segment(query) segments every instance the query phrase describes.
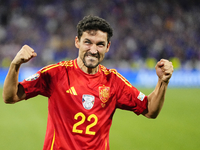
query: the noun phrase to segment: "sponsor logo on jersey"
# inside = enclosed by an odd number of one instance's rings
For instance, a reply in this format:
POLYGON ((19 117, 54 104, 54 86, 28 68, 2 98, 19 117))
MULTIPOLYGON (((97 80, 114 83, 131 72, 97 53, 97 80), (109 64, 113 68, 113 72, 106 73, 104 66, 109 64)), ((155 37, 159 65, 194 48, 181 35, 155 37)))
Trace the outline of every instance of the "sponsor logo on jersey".
POLYGON ((71 87, 70 89, 65 92, 68 93, 69 93, 73 95, 77 95, 77 93, 74 87, 71 87))
POLYGON ((28 81, 33 81, 39 78, 40 75, 38 73, 34 73, 36 74, 32 75, 24 80, 28 81))
POLYGON ((110 94, 110 87, 104 86, 100 86, 99 89, 99 97, 102 102, 105 103, 109 100, 110 94))
POLYGON ((140 92, 137 98, 141 101, 143 101, 145 97, 145 95, 141 92, 140 92))
POLYGON ((95 98, 94 96, 90 95, 83 95, 82 98, 82 103, 84 108, 88 110, 92 108, 94 104, 95 98))

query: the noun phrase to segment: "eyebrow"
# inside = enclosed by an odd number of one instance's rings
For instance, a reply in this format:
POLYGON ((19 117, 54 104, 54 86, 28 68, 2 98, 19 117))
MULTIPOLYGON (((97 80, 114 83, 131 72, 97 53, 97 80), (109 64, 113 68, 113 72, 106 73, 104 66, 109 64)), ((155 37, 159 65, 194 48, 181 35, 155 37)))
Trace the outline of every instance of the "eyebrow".
POLYGON ((96 44, 105 44, 103 45, 107 44, 103 41, 101 41, 96 44))
MULTIPOLYGON (((101 41, 97 42, 97 44, 106 44, 106 42, 104 41, 101 41)), ((91 40, 87 38, 85 38, 84 41, 90 41, 91 43, 91 40)))
POLYGON ((82 41, 92 41, 86 38, 82 41))

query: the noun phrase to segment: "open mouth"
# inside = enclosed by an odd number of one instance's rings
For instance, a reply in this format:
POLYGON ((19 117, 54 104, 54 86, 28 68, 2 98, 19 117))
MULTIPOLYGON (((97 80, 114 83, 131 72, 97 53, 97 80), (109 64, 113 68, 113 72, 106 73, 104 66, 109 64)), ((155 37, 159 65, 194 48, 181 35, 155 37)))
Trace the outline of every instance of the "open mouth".
POLYGON ((92 54, 91 52, 86 52, 84 56, 83 61, 84 65, 89 68, 95 68, 99 63, 100 56, 99 53, 92 54))
POLYGON ((97 57, 92 56, 88 55, 90 56, 85 56, 90 59, 97 58, 97 57))
POLYGON ((99 59, 99 53, 92 54, 91 52, 88 52, 84 55, 90 59, 97 58, 99 59))

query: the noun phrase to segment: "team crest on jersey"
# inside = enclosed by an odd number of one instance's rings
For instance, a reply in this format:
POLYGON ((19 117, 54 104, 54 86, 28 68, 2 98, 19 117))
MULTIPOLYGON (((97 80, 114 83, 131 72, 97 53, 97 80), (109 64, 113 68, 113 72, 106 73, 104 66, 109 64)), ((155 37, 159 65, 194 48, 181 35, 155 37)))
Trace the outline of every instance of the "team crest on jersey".
POLYGON ((83 95, 82 98, 82 103, 84 108, 88 110, 92 108, 94 104, 95 98, 94 96, 90 95, 83 95))
POLYGON ((29 81, 33 81, 37 79, 37 77, 38 79, 40 75, 37 73, 34 74, 24 80, 29 81))
POLYGON ((105 103, 107 102, 110 96, 110 87, 104 86, 100 86, 99 89, 99 97, 102 102, 105 103))

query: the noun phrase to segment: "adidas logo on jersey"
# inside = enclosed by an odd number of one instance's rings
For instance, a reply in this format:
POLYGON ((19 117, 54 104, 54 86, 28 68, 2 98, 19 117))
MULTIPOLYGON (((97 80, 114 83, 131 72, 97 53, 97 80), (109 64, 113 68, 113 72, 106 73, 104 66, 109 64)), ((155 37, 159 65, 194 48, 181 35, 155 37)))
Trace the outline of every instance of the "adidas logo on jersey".
POLYGON ((69 93, 73 95, 77 95, 77 93, 74 87, 71 87, 70 89, 65 92, 68 93, 69 93))

